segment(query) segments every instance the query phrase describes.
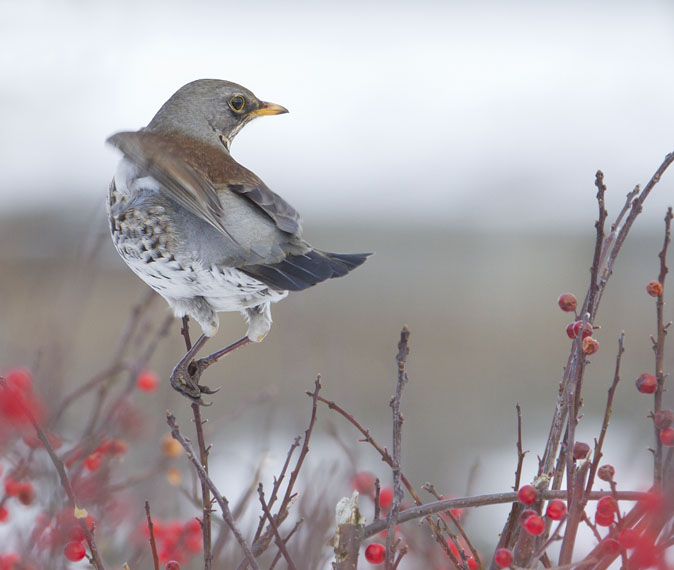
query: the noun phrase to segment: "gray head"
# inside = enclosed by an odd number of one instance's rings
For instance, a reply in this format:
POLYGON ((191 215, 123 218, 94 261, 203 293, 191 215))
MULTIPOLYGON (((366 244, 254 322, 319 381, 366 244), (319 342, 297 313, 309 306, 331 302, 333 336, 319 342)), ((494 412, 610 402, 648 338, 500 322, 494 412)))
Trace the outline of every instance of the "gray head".
POLYGON ((146 128, 148 131, 164 134, 183 135, 214 145, 223 144, 228 151, 233 139, 243 126, 258 116, 279 114, 289 112, 284 107, 259 100, 251 91, 233 82, 211 79, 200 79, 184 85, 164 104, 146 128))

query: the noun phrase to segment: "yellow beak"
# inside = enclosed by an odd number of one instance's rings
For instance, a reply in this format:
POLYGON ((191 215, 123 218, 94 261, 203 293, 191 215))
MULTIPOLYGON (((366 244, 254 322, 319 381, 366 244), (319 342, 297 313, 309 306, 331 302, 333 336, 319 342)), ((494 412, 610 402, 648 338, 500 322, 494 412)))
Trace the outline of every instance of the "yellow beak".
POLYGON ((272 103, 266 102, 262 102, 262 106, 258 109, 252 111, 249 113, 256 116, 271 115, 276 115, 290 112, 285 107, 272 103))

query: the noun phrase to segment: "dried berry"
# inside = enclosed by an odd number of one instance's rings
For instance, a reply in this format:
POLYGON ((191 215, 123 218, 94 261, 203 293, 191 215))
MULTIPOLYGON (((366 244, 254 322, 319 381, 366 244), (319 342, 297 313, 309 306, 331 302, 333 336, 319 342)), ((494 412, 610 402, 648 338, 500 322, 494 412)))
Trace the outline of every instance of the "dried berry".
POLYGON ((567 312, 575 311, 577 305, 577 301, 574 295, 570 293, 566 293, 559 296, 557 301, 559 306, 562 311, 567 312))
POLYGON ((583 338, 582 345, 583 352, 587 355, 591 355, 596 353, 599 349, 599 342, 595 339, 591 337, 583 338))
POLYGON ((646 290, 649 295, 653 297, 657 297, 662 296, 663 292, 663 285, 658 281, 652 281, 646 285, 646 290))
POLYGON ((573 449, 573 458, 576 460, 581 460, 585 459, 588 455, 590 451, 590 447, 587 443, 581 442, 575 442, 573 449))
POLYGON ((599 467, 597 474, 598 478, 604 481, 608 482, 613 481, 615 474, 615 470, 613 466, 609 464, 606 464, 599 467))

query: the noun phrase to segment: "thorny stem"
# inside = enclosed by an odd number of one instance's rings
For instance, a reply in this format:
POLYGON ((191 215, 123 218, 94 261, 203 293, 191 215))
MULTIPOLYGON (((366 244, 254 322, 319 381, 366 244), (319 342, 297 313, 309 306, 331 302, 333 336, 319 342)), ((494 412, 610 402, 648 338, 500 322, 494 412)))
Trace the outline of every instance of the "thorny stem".
POLYGON ((403 417, 400 411, 402 392, 404 387, 408 380, 406 369, 406 362, 409 351, 408 341, 410 333, 406 324, 402 329, 398 346, 398 353, 396 358, 398 371, 397 376, 397 382, 395 395, 390 403, 393 416, 393 446, 392 467, 394 498, 387 518, 388 530, 386 540, 386 558, 385 563, 387 570, 393 569, 395 553, 394 552, 395 530, 398 514, 404 493, 401 483, 401 453, 403 417))

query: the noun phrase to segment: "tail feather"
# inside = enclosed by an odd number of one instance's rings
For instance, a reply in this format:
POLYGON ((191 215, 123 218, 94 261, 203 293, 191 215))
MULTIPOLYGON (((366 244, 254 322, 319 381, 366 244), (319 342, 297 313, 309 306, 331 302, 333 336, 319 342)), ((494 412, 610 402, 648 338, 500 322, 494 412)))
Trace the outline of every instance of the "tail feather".
POLYGON ((261 281, 274 289, 283 290, 299 291, 331 278, 341 277, 362 264, 370 254, 340 254, 312 250, 304 254, 291 255, 279 263, 267 265, 255 265, 239 268, 245 273, 261 281))

